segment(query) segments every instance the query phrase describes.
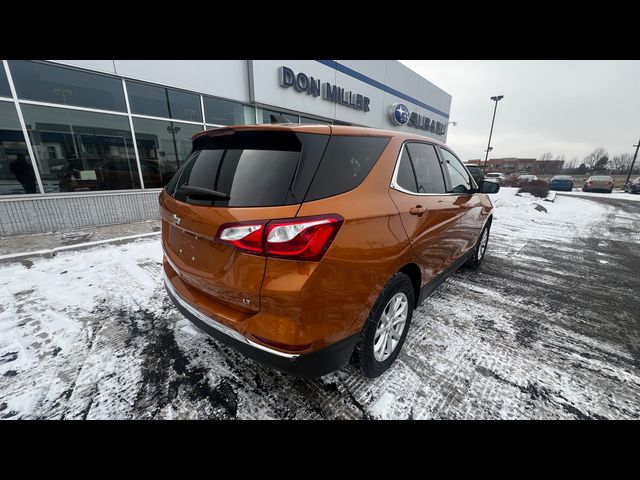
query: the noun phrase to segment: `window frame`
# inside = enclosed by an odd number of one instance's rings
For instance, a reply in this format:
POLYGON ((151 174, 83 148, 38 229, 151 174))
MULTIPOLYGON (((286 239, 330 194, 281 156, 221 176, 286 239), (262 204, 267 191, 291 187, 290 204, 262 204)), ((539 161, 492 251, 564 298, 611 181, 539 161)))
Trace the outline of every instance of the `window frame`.
POLYGON ((84 68, 60 62, 40 60, 11 59, 7 61, 7 79, 9 82, 9 77, 8 73, 11 73, 11 77, 10 86, 12 83, 15 89, 16 99, 21 103, 48 106, 59 106, 63 108, 68 108, 108 113, 112 114, 127 115, 127 105, 128 97, 125 90, 120 86, 123 97, 123 110, 98 108, 84 105, 67 104, 63 102, 29 99, 20 95, 8 63, 10 61, 21 61, 74 72, 82 74, 97 76, 106 78, 121 82, 122 77, 111 73, 84 68))
MULTIPOLYGON (((450 188, 450 181, 448 175, 445 171, 442 158, 436 144, 427 141, 417 140, 405 140, 402 144, 399 150, 391 180, 390 187, 391 188, 406 194, 417 196, 433 196, 454 195, 458 195, 460 194, 447 192, 450 188), (410 144, 415 143, 424 144, 433 147, 436 153, 436 157, 438 161, 445 186, 446 193, 426 193, 412 192, 404 188, 397 183, 397 175, 398 177, 400 163, 402 156, 407 144, 410 144)), ((412 171, 414 168, 412 164, 412 171)), ((414 171, 414 177, 415 175, 415 169, 414 171)), ((416 185, 417 183, 417 177, 416 179, 416 185)))

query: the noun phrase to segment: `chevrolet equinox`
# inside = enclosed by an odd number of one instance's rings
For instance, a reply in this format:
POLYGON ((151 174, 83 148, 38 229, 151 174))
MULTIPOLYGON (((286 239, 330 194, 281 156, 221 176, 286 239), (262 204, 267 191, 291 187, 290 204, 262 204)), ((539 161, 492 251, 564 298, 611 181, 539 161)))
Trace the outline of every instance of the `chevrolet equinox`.
POLYGON ((160 195, 164 278, 167 292, 178 309, 200 329, 257 361, 296 376, 316 377, 337 369, 352 361, 367 377, 375 377, 387 370, 399 354, 409 330, 414 309, 449 275, 465 263, 477 268, 485 255, 494 207, 486 194, 499 191, 496 182, 475 182, 463 164, 447 146, 429 138, 405 132, 330 125, 273 124, 215 128, 194 135, 192 152, 160 195))

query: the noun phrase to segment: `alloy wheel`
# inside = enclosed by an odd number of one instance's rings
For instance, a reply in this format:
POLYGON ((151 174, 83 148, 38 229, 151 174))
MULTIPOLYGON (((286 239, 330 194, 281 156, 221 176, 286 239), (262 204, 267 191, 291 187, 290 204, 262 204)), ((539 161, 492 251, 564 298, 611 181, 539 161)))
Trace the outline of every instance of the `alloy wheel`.
POLYGON ((488 243, 488 230, 486 227, 483 231, 481 239, 477 253, 477 261, 479 262, 483 257, 485 253, 488 243))
POLYGON ((394 352, 400 341, 407 319, 409 305, 407 296, 403 292, 399 292, 391 298, 385 307, 379 320, 374 337, 374 357, 379 362, 384 362, 394 352))

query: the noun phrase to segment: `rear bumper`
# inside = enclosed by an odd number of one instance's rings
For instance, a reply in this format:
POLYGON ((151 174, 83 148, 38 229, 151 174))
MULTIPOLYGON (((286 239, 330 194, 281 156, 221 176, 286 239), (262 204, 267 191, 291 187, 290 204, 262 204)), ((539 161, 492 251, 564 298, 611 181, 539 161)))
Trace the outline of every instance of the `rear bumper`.
POLYGON ((217 340, 236 349, 241 353, 261 363, 285 373, 299 377, 312 378, 321 376, 343 367, 348 363, 358 338, 358 334, 348 337, 324 348, 307 354, 292 354, 279 351, 257 343, 212 318, 205 315, 185 301, 175 289, 165 274, 164 280, 167 293, 179 311, 199 328, 217 340))

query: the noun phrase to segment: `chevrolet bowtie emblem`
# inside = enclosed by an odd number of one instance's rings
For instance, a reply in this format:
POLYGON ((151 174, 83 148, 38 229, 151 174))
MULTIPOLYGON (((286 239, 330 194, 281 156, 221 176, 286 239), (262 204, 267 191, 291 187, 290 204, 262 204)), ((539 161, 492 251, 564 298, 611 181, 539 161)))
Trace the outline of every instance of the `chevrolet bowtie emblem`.
POLYGON ((172 220, 173 224, 175 225, 179 225, 181 221, 181 218, 174 214, 173 213, 172 220))

